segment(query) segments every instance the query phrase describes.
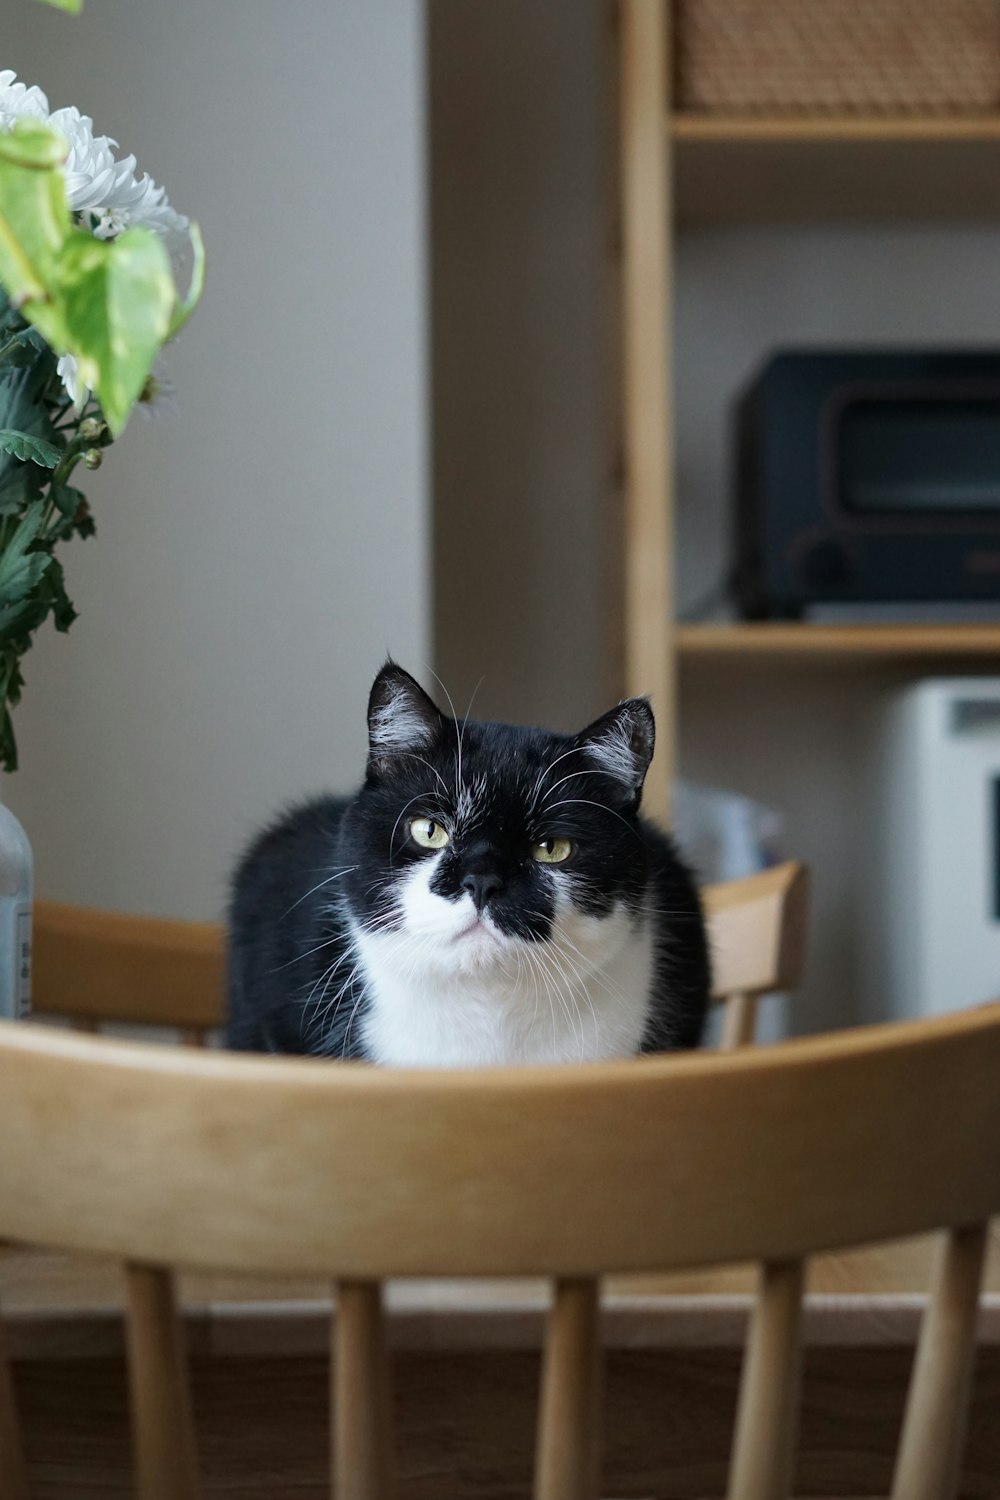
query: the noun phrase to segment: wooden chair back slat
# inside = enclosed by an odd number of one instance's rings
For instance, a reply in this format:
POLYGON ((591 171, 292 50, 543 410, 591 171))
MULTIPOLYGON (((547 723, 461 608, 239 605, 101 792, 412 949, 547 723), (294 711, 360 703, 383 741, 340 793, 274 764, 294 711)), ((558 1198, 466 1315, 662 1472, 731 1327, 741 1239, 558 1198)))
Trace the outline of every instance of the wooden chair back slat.
POLYGON ((368 1281, 340 1281, 337 1286, 337 1309, 334 1327, 332 1400, 333 1470, 333 1500, 394 1500, 395 1486, 389 1380, 380 1284, 368 1281))
POLYGON ((592 1278, 556 1280, 545 1339, 535 1468, 534 1500, 598 1500, 601 1450, 599 1307, 599 1283, 592 1278))
POLYGON ((790 1494, 797 1426, 801 1355, 800 1345, 804 1267, 801 1259, 763 1265, 743 1365, 727 1500, 786 1500, 790 1494))
POLYGON ((37 901, 33 912, 33 1005, 37 1013, 68 1016, 78 1024, 114 1022, 208 1030, 225 1024, 225 930, 216 924, 154 919, 37 901))
POLYGON ((701 893, 709 928, 713 967, 713 998, 722 1002, 732 993, 755 995, 794 988, 801 982, 808 904, 808 871, 798 862, 787 862, 745 879, 706 886, 701 893))
POLYGON ((737 990, 726 997, 720 1046, 724 1051, 751 1044, 754 1039, 757 1015, 758 997, 737 990))
POLYGON ((6 1500, 29 1500, 27 1474, 22 1449, 13 1381, 7 1354, 3 1325, 0 1319, 0 1495, 6 1500))
POLYGON ((125 1269, 129 1368, 136 1480, 138 1500, 198 1500, 199 1491, 193 1419, 187 1372, 170 1271, 131 1263, 125 1269))
POLYGON ((940 1500, 956 1493, 971 1381, 979 1294, 988 1237, 988 1224, 950 1230, 942 1238, 930 1302, 924 1317, 913 1370, 894 1477, 892 1500, 940 1500))

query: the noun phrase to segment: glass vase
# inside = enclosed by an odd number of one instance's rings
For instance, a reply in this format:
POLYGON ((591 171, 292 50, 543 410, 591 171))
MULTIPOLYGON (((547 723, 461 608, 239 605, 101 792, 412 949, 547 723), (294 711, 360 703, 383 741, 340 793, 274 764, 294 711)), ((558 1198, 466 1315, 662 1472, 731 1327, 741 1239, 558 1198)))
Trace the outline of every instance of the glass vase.
POLYGON ((31 995, 33 857, 30 843, 20 822, 9 808, 0 803, 0 1019, 26 1019, 31 1012, 31 995))

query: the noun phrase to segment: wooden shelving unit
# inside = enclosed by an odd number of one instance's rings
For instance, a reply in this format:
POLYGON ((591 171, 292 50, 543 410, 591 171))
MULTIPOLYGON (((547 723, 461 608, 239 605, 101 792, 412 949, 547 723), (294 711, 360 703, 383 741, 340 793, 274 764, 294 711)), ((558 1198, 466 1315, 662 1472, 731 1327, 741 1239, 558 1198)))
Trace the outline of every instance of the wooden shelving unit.
POLYGON ((736 663, 797 661, 884 662, 935 663, 961 661, 1000 666, 1000 626, 828 626, 791 623, 748 623, 740 624, 679 626, 674 633, 675 649, 683 662, 715 661, 736 663))
POLYGON ((670 397, 677 377, 671 339, 660 334, 669 325, 674 237, 683 230, 728 225, 859 220, 1000 218, 1000 116, 905 118, 764 117, 724 118, 674 112, 670 95, 671 7, 668 0, 619 0, 621 83, 623 429, 626 583, 626 676, 628 691, 647 691, 652 681, 665 747, 649 792, 653 804, 666 809, 676 756, 676 688, 678 664, 693 672, 699 663, 772 664, 803 662, 968 664, 980 669, 993 659, 1000 667, 1000 626, 821 627, 797 624, 672 626, 674 551, 674 445, 670 397))
POLYGON ((1000 140, 1000 116, 889 116, 865 117, 825 116, 805 117, 783 116, 755 116, 731 117, 680 112, 665 116, 666 128, 676 141, 726 141, 745 145, 781 141, 798 145, 834 141, 847 144, 879 142, 920 143, 984 142, 1000 140))

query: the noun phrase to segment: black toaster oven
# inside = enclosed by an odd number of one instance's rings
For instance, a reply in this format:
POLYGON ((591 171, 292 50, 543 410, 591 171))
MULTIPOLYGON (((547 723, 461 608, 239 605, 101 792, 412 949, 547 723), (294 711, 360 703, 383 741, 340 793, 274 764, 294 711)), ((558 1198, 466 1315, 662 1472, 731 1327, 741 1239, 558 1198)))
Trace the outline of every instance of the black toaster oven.
POLYGON ((856 351, 782 351, 770 359, 742 397, 738 409, 736 497, 736 592, 743 614, 752 618, 808 616, 830 606, 956 604, 988 606, 1000 602, 1000 354, 986 351, 856 351))

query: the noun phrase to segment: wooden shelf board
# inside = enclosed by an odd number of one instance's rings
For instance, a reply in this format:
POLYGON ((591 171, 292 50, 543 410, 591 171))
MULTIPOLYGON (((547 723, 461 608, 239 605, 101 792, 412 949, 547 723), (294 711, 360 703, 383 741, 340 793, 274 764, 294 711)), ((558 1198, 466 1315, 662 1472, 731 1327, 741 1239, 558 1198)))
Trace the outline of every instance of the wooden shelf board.
POLYGON ((677 115, 668 127, 674 144, 676 218, 681 229, 770 222, 816 222, 926 220, 979 220, 1000 218, 1000 117, 921 119, 729 119, 677 115))
POLYGON ((977 664, 994 657, 1000 670, 1000 625, 924 626, 825 626, 779 622, 714 625, 682 625, 676 630, 676 642, 681 661, 740 659, 765 661, 830 659, 848 662, 865 660, 888 661, 941 659, 964 660, 977 664))
POLYGON ((678 141, 713 142, 725 141, 737 144, 783 142, 806 144, 818 142, 928 142, 1000 141, 1000 114, 971 116, 776 116, 744 116, 736 117, 675 113, 667 122, 670 133, 678 141))

